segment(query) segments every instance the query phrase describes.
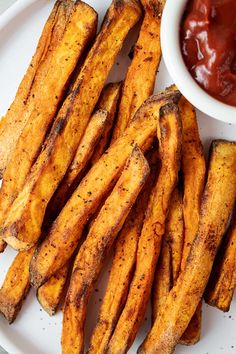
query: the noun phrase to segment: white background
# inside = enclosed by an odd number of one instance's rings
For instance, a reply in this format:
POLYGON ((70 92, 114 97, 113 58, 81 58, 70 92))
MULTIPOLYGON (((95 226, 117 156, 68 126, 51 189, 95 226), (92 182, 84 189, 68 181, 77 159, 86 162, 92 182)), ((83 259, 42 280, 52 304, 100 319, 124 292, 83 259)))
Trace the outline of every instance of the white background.
POLYGON ((0 0, 0 14, 3 12, 15 2, 17 1, 15 0, 0 0))

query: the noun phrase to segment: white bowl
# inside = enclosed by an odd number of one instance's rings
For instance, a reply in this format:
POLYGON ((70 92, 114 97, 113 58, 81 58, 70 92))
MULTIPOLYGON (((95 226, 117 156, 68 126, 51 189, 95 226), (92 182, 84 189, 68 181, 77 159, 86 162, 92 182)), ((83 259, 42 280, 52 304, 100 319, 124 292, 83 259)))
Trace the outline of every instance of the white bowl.
POLYGON ((225 104, 212 97, 203 90, 194 80, 188 70, 184 62, 181 51, 179 35, 182 16, 188 0, 167 0, 162 17, 161 32, 161 43, 164 61, 173 80, 181 92, 197 109, 218 120, 228 123, 236 124, 236 107, 225 104))

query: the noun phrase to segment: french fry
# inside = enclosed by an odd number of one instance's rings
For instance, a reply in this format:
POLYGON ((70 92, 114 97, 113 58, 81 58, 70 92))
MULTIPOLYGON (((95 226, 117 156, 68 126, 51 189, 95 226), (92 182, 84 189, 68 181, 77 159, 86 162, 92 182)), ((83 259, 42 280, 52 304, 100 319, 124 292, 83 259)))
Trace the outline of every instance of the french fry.
MULTIPOLYGON (((129 31, 139 19, 141 14, 141 9, 139 3, 133 0, 114 0, 107 13, 101 30, 93 46, 90 51, 71 91, 64 103, 56 119, 52 128, 45 148, 38 158, 34 165, 25 185, 12 205, 2 229, 1 235, 13 248, 20 249, 25 249, 30 247, 35 244, 40 236, 41 227, 47 205, 63 177, 73 158, 93 110, 98 100, 105 82, 116 57, 119 52, 126 37, 129 31)), ((86 37, 91 28, 91 16, 95 21, 95 13, 87 6, 86 10, 90 9, 90 18, 87 24, 86 37)), ((89 17, 85 15, 85 11, 83 11, 81 17, 85 19, 89 17)), ((32 136, 32 130, 29 135, 32 136)))
POLYGON ((171 256, 171 248, 164 234, 163 238, 160 255, 158 261, 155 275, 154 280, 153 288, 152 307, 152 321, 154 322, 166 300, 167 296, 171 290, 172 284, 172 279, 171 256))
MULTIPOLYGON (((179 104, 182 118, 183 130, 183 142, 182 165, 184 184, 184 199, 183 208, 185 228, 185 236, 182 259, 181 270, 185 268, 190 249, 197 231, 199 222, 201 199, 205 182, 206 166, 202 144, 199 135, 198 126, 195 109, 184 97, 182 97, 179 104)), ((200 303, 193 318, 180 341, 181 344, 189 345, 194 344, 199 341, 201 332, 201 311, 202 305, 200 303)))
POLYGON ((225 312, 229 311, 234 292, 236 285, 236 217, 235 219, 236 214, 235 213, 232 219, 231 226, 226 236, 226 241, 222 251, 220 249, 220 255, 219 259, 216 258, 210 280, 207 287, 205 294, 205 300, 209 305, 214 306, 221 310, 225 312))
POLYGON ((92 116, 85 131, 72 162, 64 177, 55 193, 49 203, 47 211, 45 218, 47 222, 47 220, 54 220, 69 198, 74 190, 73 185, 77 186, 90 159, 94 151, 94 149, 102 134, 106 125, 108 117, 108 112, 101 110, 97 110, 92 116))
POLYGON ((130 213, 126 220, 124 225, 116 241, 115 248, 115 252, 113 260, 108 283, 103 301, 100 310, 98 322, 94 330, 90 343, 89 350, 89 354, 99 354, 106 353, 107 346, 118 319, 126 300, 136 260, 137 248, 138 242, 142 227, 146 209, 150 193, 156 179, 158 156, 157 150, 154 148, 148 153, 147 158, 151 169, 151 173, 146 182, 144 187, 130 213))
POLYGON ((181 263, 184 237, 183 207, 181 192, 176 188, 172 195, 170 204, 168 217, 167 217, 165 234, 163 240, 162 248, 160 257, 159 262, 157 266, 155 280, 154 279, 153 299, 152 303, 153 305, 152 313, 153 323, 157 317, 158 313, 163 305, 169 292, 173 286, 176 282, 179 275, 181 263))
POLYGON ((236 143, 221 140, 212 142, 211 155, 207 184, 204 192, 201 206, 199 227, 188 257, 186 265, 177 280, 176 285, 172 288, 162 309, 151 330, 143 343, 139 349, 138 354, 147 353, 164 354, 173 353, 174 349, 187 327, 201 299, 209 278, 212 268, 217 249, 220 243, 234 205, 236 194, 236 143))
POLYGON ((92 117, 86 129, 83 137, 79 145, 75 156, 71 164, 64 177, 49 203, 44 220, 44 227, 49 227, 52 222, 56 217, 79 183, 85 172, 90 160, 93 165, 101 156, 106 149, 109 139, 110 133, 115 115, 117 102, 120 94, 120 83, 109 83, 103 90, 97 106, 97 110, 92 117))
POLYGON ((49 203, 47 211, 50 217, 45 216, 45 220, 50 219, 54 220, 77 186, 92 155, 92 164, 94 164, 101 156, 106 149, 110 133, 115 115, 117 102, 120 94, 120 83, 109 83, 103 90, 97 106, 97 109, 91 118, 79 145, 75 156, 71 164, 59 186, 49 203))
POLYGON ((117 106, 120 95, 121 87, 121 83, 109 83, 104 89, 99 100, 98 107, 96 108, 100 109, 105 110, 108 112, 108 118, 106 126, 104 130, 101 138, 98 144, 97 145, 91 160, 92 164, 92 165, 96 163, 108 147, 111 135, 111 133, 116 113, 117 106))
POLYGON ((181 121, 179 115, 178 108, 174 103, 169 103, 161 108, 159 121, 157 125, 161 163, 161 167, 156 184, 152 192, 138 245, 136 267, 125 306, 122 312, 108 346, 108 353, 117 354, 126 353, 132 344, 139 328, 144 315, 150 294, 154 276, 157 261, 159 256, 162 238, 165 230, 165 221, 167 216, 170 198, 177 182, 181 153, 181 121))
POLYGON ((61 269, 53 276, 43 285, 38 289, 37 294, 37 298, 39 302, 45 311, 51 316, 55 314, 57 310, 63 296, 65 289, 65 285, 67 280, 67 276, 69 271, 70 266, 66 265, 61 269))
POLYGON ((166 226, 167 240, 171 247, 171 257, 172 279, 172 284, 173 286, 176 282, 180 272, 183 248, 184 238, 184 227, 183 210, 183 206, 182 195, 178 188, 176 188, 172 196, 171 203, 166 226))
POLYGON ((139 148, 136 146, 133 151, 130 159, 127 163, 122 174, 117 183, 101 210, 78 254, 75 261, 71 280, 63 310, 62 354, 84 353, 84 325, 87 309, 87 305, 95 282, 101 270, 104 260, 110 249, 130 210, 145 182, 149 172, 148 164, 139 148))
POLYGON ((125 132, 107 151, 90 170, 81 182, 53 224, 45 240, 38 249, 31 263, 31 282, 37 288, 50 278, 53 274, 69 261, 74 251, 81 236, 84 226, 99 206, 102 200, 118 178, 127 159, 130 155, 135 143, 144 151, 148 149, 154 138, 156 132, 157 122, 159 115, 159 110, 162 105, 170 101, 178 101, 180 96, 179 92, 175 91, 167 94, 156 95, 152 97, 140 108, 132 122, 125 132))
MULTIPOLYGON (((65 30, 67 22, 73 6, 73 1, 58 0, 55 4, 53 9, 45 25, 35 52, 25 76, 24 76, 18 89, 14 100, 7 112, 5 117, 2 118, 0 122, 0 176, 1 178, 6 167, 12 152, 28 118, 34 101, 34 83, 38 81, 40 76, 43 77, 44 73, 48 68, 53 52, 61 40, 65 30)), ((0 240, 0 253, 4 252, 7 244, 2 240, 0 240)))
POLYGON ((27 295, 30 289, 29 265, 32 257, 35 250, 35 246, 29 250, 20 252, 16 256, 8 271, 3 284, 0 290, 0 311, 11 324, 14 321, 22 306, 23 302, 27 295))
POLYGON ((52 52, 61 40, 71 11, 73 6, 73 1, 57 0, 53 9, 45 25, 40 38, 34 55, 25 75, 22 80, 18 89, 14 100, 7 112, 5 117, 2 118, 0 124, 0 176, 1 178, 9 160, 11 154, 29 116, 29 100, 33 101, 32 97, 32 93, 35 81, 37 81, 38 76, 48 64, 49 60, 52 56, 52 52))
POLYGON ((160 24, 163 5, 164 1, 152 0, 143 0, 142 2, 145 12, 144 17, 137 42, 134 51, 134 55, 131 63, 128 69, 124 84, 123 84, 121 100, 119 107, 118 115, 115 127, 113 133, 112 141, 116 140, 123 132, 126 128, 130 120, 143 103, 153 92, 157 69, 161 58, 160 35, 160 24))
MULTIPOLYGON (((97 14, 91 7, 80 1, 75 4, 75 6, 62 39, 56 49, 48 59, 50 64, 34 84, 34 89, 32 95, 32 106, 30 109, 30 115, 18 140, 3 176, 3 183, 0 192, 1 209, 0 210, 0 223, 3 224, 10 207, 19 194, 29 188, 30 178, 25 188, 23 186, 34 162, 41 150, 47 132, 52 122, 58 108, 58 104, 62 98, 69 78, 75 68, 78 61, 81 57, 87 44, 93 37, 95 33, 97 25, 97 14)), ((51 146, 48 141, 49 148, 45 150, 44 156, 45 162, 51 161, 50 152, 51 146)), ((60 112, 65 112, 68 107, 65 103, 60 112)), ((25 247, 19 247, 12 242, 12 246, 18 249, 25 247)), ((36 163, 37 167, 42 171, 43 167, 36 163)), ((57 122, 54 129, 60 130, 57 122)), ((13 240, 17 244, 17 237, 13 236, 13 240)), ((37 224, 37 218, 32 222, 37 224)), ((49 189, 44 187, 44 191, 49 189)), ((59 123, 61 122, 59 114, 59 123)), ((36 207, 35 201, 32 201, 36 207)), ((28 243, 29 247, 33 245, 28 243)), ((45 205, 45 201, 41 204, 45 205)), ((36 177, 34 172, 34 178, 36 177)))
POLYGON ((182 261, 181 265, 182 269, 185 267, 189 252, 199 224, 201 199, 204 187, 206 170, 206 165, 203 151, 203 147, 199 135, 198 126, 195 109, 193 107, 184 97, 182 97, 179 104, 182 119, 183 131, 182 167, 184 182, 184 200, 183 209, 185 224, 185 238, 182 261))
POLYGON ((0 253, 3 253, 7 245, 8 244, 4 243, 6 242, 0 239, 0 253))

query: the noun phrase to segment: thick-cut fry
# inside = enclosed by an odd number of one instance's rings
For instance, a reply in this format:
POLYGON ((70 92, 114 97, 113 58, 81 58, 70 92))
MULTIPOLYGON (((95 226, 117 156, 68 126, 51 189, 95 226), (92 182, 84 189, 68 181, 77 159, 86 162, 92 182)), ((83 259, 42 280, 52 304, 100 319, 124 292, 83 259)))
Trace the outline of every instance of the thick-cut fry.
POLYGON ((201 206, 199 227, 195 238, 185 267, 178 278, 176 284, 172 289, 167 298, 166 302, 152 328, 139 350, 139 354, 149 353, 150 354, 168 354, 173 353, 173 351, 187 327, 201 299, 209 278, 216 253, 227 224, 234 205, 236 194, 236 143, 221 140, 213 142, 212 147, 208 179, 201 206))
POLYGON ((136 146, 121 176, 109 197, 106 201, 90 230, 86 240, 82 246, 76 258, 70 284, 63 311, 62 354, 73 354, 83 353, 84 341, 84 325, 88 302, 95 282, 103 265, 104 260, 110 249, 130 210, 145 182, 149 172, 148 164, 139 148, 136 146))
POLYGON ((180 344, 187 345, 192 345, 196 343, 200 340, 201 330, 202 310, 202 299, 197 307, 195 312, 186 330, 182 336, 179 342, 180 344))
POLYGON ((159 121, 157 125, 161 163, 161 167, 157 182, 152 192, 138 245, 136 267, 133 279, 131 283, 127 300, 107 349, 109 354, 118 354, 126 353, 133 342, 138 330, 144 315, 150 294, 156 266, 160 251, 162 239, 165 229, 165 221, 167 216, 170 198, 177 182, 180 163, 181 151, 181 122, 177 106, 172 103, 161 108, 159 121))
POLYGON ((137 249, 138 241, 141 231, 150 193, 156 179, 157 174, 158 156, 157 150, 155 148, 148 153, 147 157, 151 170, 150 176, 148 178, 143 189, 131 211, 120 233, 115 246, 115 251, 106 292, 100 310, 99 319, 92 336, 89 349, 89 354, 101 354, 106 353, 108 343, 115 327, 126 300, 129 287, 131 281, 136 260, 137 249))
POLYGON ((168 215, 166 227, 167 241, 171 247, 171 255, 172 277, 172 284, 173 286, 176 282, 180 272, 182 256, 184 239, 184 227, 183 210, 183 206, 182 195, 178 188, 176 188, 172 195, 169 213, 168 215))
POLYGON ((53 276, 43 285, 38 289, 37 294, 37 298, 39 302, 45 311, 51 316, 55 314, 61 301, 63 294, 64 294, 65 286, 69 269, 69 265, 70 264, 66 265, 61 269, 53 276))
MULTIPOLYGON (((35 92, 34 88, 36 83, 42 78, 48 70, 53 56, 53 52, 61 40, 64 33, 69 16, 74 5, 73 1, 58 0, 55 5, 45 25, 36 50, 29 67, 19 87, 14 100, 7 112, 6 116, 1 119, 0 124, 0 176, 1 178, 6 167, 13 150, 31 112, 35 102, 35 92)), ((0 240, 0 253, 5 251, 6 243, 2 240, 0 240)))
MULTIPOLYGON (((0 211, 0 224, 5 220, 5 214, 8 213, 9 208, 19 193, 23 193, 29 189, 30 179, 25 188, 23 188, 26 179, 34 162, 41 150, 47 132, 52 122, 58 108, 58 104, 62 97, 69 78, 75 68, 78 61, 81 57, 87 44, 93 37, 95 33, 97 25, 97 14, 91 7, 80 1, 78 1, 68 23, 66 30, 60 43, 52 54, 52 58, 49 57, 50 65, 46 69, 34 83, 34 89, 32 95, 32 107, 30 107, 30 115, 19 138, 3 176, 3 184, 0 193, 1 208, 0 211)), ((51 160, 50 149, 53 149, 48 141, 49 148, 45 150, 44 161, 46 163, 51 160)), ((58 120, 54 128, 59 132, 63 125, 59 117, 59 125, 58 120)), ((64 104, 60 112, 64 112, 68 110, 68 105, 64 104)), ((38 206, 31 195, 32 202, 38 211, 38 206)), ((37 165, 42 174, 43 166, 37 165)), ((12 246, 18 249, 22 247, 17 247, 13 241, 12 246)), ((47 178, 47 183, 55 186, 55 182, 50 183, 47 178)), ((13 235, 17 228, 15 223, 13 235)), ((66 146, 65 150, 70 150, 69 146, 66 146)), ((37 223, 35 217, 32 223, 37 223)), ((45 192, 49 188, 44 188, 45 192)), ((43 194, 39 197, 43 199, 43 194)), ((13 236, 13 240, 18 238, 13 236)), ((44 201, 41 205, 45 205, 44 201)), ((24 224, 26 220, 22 220, 24 224)))
MULTIPOLYGON (((129 31, 139 19, 141 14, 141 9, 139 3, 134 0, 114 0, 107 13, 101 31, 97 37, 95 43, 90 51, 71 91, 64 103, 55 121, 53 126, 45 148, 38 158, 26 183, 11 208, 2 229, 2 237, 13 247, 19 249, 24 249, 36 243, 40 235, 41 227, 47 205, 52 196, 63 177, 73 158, 93 110, 98 100, 106 79, 115 60, 129 31)), ((95 21, 95 13, 91 12, 86 35, 91 27, 91 14, 95 21)), ((82 18, 87 18, 84 10, 82 18)))
POLYGON ((133 121, 122 136, 113 144, 91 169, 82 181, 53 224, 45 240, 40 246, 31 264, 31 281, 36 288, 43 284, 46 281, 69 260, 73 253, 81 236, 84 226, 88 219, 96 210, 107 193, 118 178, 127 159, 130 155, 135 143, 144 151, 149 148, 154 138, 156 130, 160 107, 168 101, 178 101, 181 94, 177 91, 172 93, 153 96, 143 105, 137 113, 133 121))
POLYGON ((180 192, 177 187, 173 192, 171 200, 168 217, 166 223, 166 228, 162 246, 161 254, 159 262, 157 266, 153 292, 153 314, 152 312, 153 322, 156 319, 159 311, 163 305, 169 292, 176 281, 179 275, 181 263, 184 237, 183 208, 182 201, 182 197, 180 192))
POLYGON ((125 81, 122 90, 122 95, 116 124, 114 129, 112 141, 113 141, 119 137, 123 132, 131 119, 142 104, 153 92, 157 69, 161 58, 160 35, 160 30, 161 12, 162 14, 164 0, 143 0, 142 2, 144 7, 145 13, 137 42, 134 51, 134 55, 131 63, 128 69, 125 81))
POLYGON ((4 252, 5 249, 7 245, 8 244, 4 243, 6 242, 0 239, 0 253, 4 252))
POLYGON ((108 117, 106 126, 104 130, 101 138, 95 149, 94 153, 91 160, 92 164, 92 165, 96 163, 108 147, 111 135, 111 133, 116 113, 117 105, 120 95, 121 87, 121 83, 109 83, 104 89, 101 95, 98 105, 98 109, 106 110, 108 113, 108 117))
MULTIPOLYGON (((201 199, 205 181, 206 167, 203 148, 199 135, 198 126, 195 109, 184 97, 182 97, 179 104, 182 118, 183 130, 183 142, 182 163, 182 167, 184 183, 184 201, 183 208, 185 228, 185 236, 181 267, 182 271, 185 268, 190 249, 197 231, 199 222, 200 209, 201 199)), ((200 303, 193 318, 180 341, 181 344, 189 345, 194 344, 199 341, 201 332, 201 303, 200 303)))
POLYGON ((161 250, 158 262, 155 276, 154 281, 153 291, 152 306, 152 321, 154 322, 157 317, 160 310, 162 308, 171 289, 172 283, 172 279, 171 256, 171 248, 166 238, 166 233, 163 237, 161 250))
POLYGON ((76 152, 75 156, 71 164, 54 195, 50 201, 47 209, 47 213, 45 219, 54 220, 69 198, 78 184, 87 165, 93 153, 95 147, 102 134, 107 123, 108 115, 107 111, 101 110, 97 110, 92 116, 90 120, 76 152), (74 184, 76 186, 73 188, 74 184))
POLYGON ((116 107, 120 92, 120 83, 109 83, 103 90, 97 106, 97 110, 91 118, 79 145, 77 152, 71 164, 59 186, 49 203, 44 221, 44 225, 52 222, 56 217, 77 186, 82 177, 89 162, 89 161, 92 154, 92 164, 94 164, 101 156, 106 149, 116 110, 116 107), (106 117, 104 116, 106 111, 106 117), (100 142, 96 142, 100 139, 100 142))
POLYGON ((30 287, 29 266, 35 249, 33 246, 30 250, 19 252, 16 256, 13 262, 8 271, 3 284, 0 290, 0 311, 11 324, 14 321, 22 306, 24 300, 29 292, 30 287))
POLYGON ((0 177, 1 177, 7 165, 11 154, 29 116, 28 101, 32 99, 32 95, 34 84, 37 79, 40 72, 44 71, 50 60, 48 58, 52 58, 52 52, 61 40, 71 11, 74 4, 72 0, 57 0, 55 5, 45 25, 37 46, 36 51, 32 59, 28 69, 20 84, 13 102, 7 112, 5 117, 3 117, 0 123, 0 177))
POLYGON ((221 310, 225 312, 229 311, 232 299, 236 285, 236 213, 234 213, 231 226, 227 234, 226 239, 226 243, 223 248, 223 250, 220 250, 220 260, 217 258, 213 267, 213 271, 205 295, 205 300, 209 305, 214 306, 221 310), (221 255, 222 251, 224 255, 221 255))

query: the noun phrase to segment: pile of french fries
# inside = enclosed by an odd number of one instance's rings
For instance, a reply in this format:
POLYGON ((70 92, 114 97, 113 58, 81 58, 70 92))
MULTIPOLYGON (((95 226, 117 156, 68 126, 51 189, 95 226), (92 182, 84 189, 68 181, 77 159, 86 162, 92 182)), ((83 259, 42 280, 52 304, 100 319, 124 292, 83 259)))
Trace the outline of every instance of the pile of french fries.
POLYGON ((172 353, 178 343, 194 345, 201 337, 201 300, 228 312, 236 284, 236 227, 234 209, 236 193, 236 142, 218 140, 212 141, 207 168, 199 133, 195 110, 174 85, 153 96, 153 89, 161 56, 160 39, 160 23, 165 0, 113 0, 106 14, 100 32, 96 35, 98 14, 88 5, 80 1, 57 0, 44 28, 34 56, 18 90, 14 101, 0 124, 0 168, 2 176, 2 186, 0 192, 0 230, 1 252, 9 245, 18 251, 0 290, 0 311, 10 323, 14 321, 32 285, 36 290, 38 300, 49 315, 54 315, 62 303, 63 325, 61 342, 63 354, 84 353, 84 329, 89 300, 102 267, 114 244, 114 255, 106 290, 101 306, 98 320, 89 344, 88 354, 125 354, 132 345, 143 319, 150 297, 152 302, 152 328, 137 352, 165 354, 172 353), (124 82, 106 84, 107 77, 129 32, 139 20, 141 24, 133 55, 124 82))

